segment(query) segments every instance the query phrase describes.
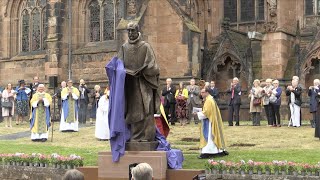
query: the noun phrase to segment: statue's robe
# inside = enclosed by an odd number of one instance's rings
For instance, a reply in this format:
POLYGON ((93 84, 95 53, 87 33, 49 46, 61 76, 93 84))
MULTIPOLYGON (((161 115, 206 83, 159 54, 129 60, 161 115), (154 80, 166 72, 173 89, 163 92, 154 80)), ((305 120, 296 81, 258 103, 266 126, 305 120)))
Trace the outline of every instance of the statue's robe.
POLYGON ((33 95, 31 101, 30 99, 31 110, 30 119, 31 139, 34 140, 39 140, 48 139, 48 133, 51 121, 50 118, 50 104, 52 103, 52 99, 50 95, 47 93, 40 93, 38 92, 33 95), (39 101, 40 96, 41 98, 42 96, 43 101, 39 101))
POLYGON ((154 116, 159 108, 159 97, 157 93, 159 82, 159 69, 157 65, 154 52, 150 45, 140 39, 141 34, 138 39, 133 42, 127 42, 123 44, 118 54, 119 59, 123 60, 126 71, 125 88, 125 122, 131 126, 131 141, 154 141, 156 132, 155 127, 154 116))
POLYGON ((60 131, 78 131, 78 101, 80 94, 78 89, 74 87, 71 87, 71 89, 72 95, 69 94, 69 90, 68 87, 64 87, 61 93, 62 105, 61 115, 60 126, 60 131))

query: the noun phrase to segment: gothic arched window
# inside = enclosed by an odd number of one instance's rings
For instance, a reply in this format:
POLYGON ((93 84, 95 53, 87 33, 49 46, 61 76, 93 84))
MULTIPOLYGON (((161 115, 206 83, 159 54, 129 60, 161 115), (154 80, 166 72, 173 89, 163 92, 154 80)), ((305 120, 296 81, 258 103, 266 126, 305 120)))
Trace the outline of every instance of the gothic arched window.
POLYGON ((241 21, 254 21, 255 19, 255 0, 241 0, 241 21))
POLYGON ((224 3, 224 16, 225 18, 229 18, 230 20, 230 22, 237 22, 237 0, 225 0, 224 3))
POLYGON ((40 33, 41 18, 40 11, 37 9, 35 9, 32 13, 32 51, 35 51, 40 49, 41 38, 40 33))
POLYGON ((123 10, 120 11, 119 8, 124 8, 124 2, 126 1, 107 0, 101 1, 103 0, 92 0, 89 5, 88 7, 90 14, 89 21, 90 19, 89 34, 89 38, 90 42, 95 42, 113 40, 115 39, 115 29, 120 20, 123 15, 123 10))
POLYGON ((320 15, 320 0, 305 0, 305 15, 320 15))
POLYGON ((29 51, 29 17, 30 17, 27 10, 24 10, 22 13, 22 31, 21 35, 22 39, 22 51, 25 52, 29 51))
POLYGON ((93 0, 95 1, 92 1, 89 7, 90 11, 90 40, 91 42, 100 41, 100 6, 97 0, 93 0))
POLYGON ((46 45, 45 41, 47 34, 47 27, 46 4, 46 0, 27 0, 23 5, 21 16, 21 31, 20 35, 21 39, 21 52, 37 51, 46 49, 46 45))
POLYGON ((113 0, 106 0, 103 6, 104 15, 103 18, 103 39, 104 41, 109 40, 113 40, 114 38, 114 23, 115 25, 114 16, 114 7, 113 0))

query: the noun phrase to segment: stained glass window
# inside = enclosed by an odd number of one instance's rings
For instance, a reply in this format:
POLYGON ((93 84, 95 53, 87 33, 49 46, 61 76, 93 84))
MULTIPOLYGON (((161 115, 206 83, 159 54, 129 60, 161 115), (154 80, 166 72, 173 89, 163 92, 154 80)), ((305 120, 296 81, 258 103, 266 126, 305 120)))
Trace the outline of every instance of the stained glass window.
POLYGON ((258 0, 258 8, 257 6, 258 11, 258 15, 257 20, 264 20, 264 2, 266 1, 262 0, 258 0))
POLYGON ((35 0, 27 0, 27 6, 31 7, 29 6, 35 6, 36 5, 35 2, 36 4, 35 0))
POLYGON ((224 0, 224 16, 225 18, 229 18, 230 20, 230 22, 237 22, 237 0, 224 0))
POLYGON ((122 0, 118 1, 112 0, 105 0, 103 1, 94 0, 89 4, 88 8, 90 13, 89 21, 90 19, 90 23, 89 29, 90 27, 90 32, 89 36, 90 42, 106 41, 115 39, 115 29, 117 25, 124 16, 125 5, 126 1, 122 0), (102 3, 103 4, 98 3, 102 1, 102 3))
POLYGON ((314 0, 305 0, 305 15, 314 15, 314 0))
POLYGON ((114 18, 114 7, 113 0, 106 0, 103 6, 104 11, 103 22, 103 39, 104 41, 109 40, 113 40, 114 38, 114 25, 115 27, 114 18))
POLYGON ((41 19, 40 11, 37 9, 35 9, 32 14, 32 42, 31 40, 32 44, 32 49, 33 51, 38 50, 40 49, 41 35, 40 36, 41 19))
POLYGON ((24 10, 22 13, 22 51, 25 52, 29 51, 29 25, 30 15, 29 15, 27 10, 24 10))
POLYGON ((320 15, 320 0, 317 0, 317 10, 316 13, 317 11, 317 15, 320 15))
POLYGON ((42 24, 43 22, 42 27, 42 48, 43 50, 47 49, 47 47, 46 40, 47 36, 48 20, 47 19, 46 10, 44 10, 42 14, 42 24))
POLYGON ((93 42, 100 41, 100 6, 97 0, 94 0, 94 2, 93 0, 89 6, 90 12, 90 41, 93 42))
POLYGON ((126 7, 125 5, 126 1, 119 1, 119 3, 117 7, 117 23, 115 24, 118 24, 120 22, 121 18, 125 17, 124 16, 124 12, 126 7))
POLYGON ((254 21, 255 19, 255 0, 241 0, 241 21, 254 21))
POLYGON ((46 43, 45 41, 47 37, 47 31, 48 21, 46 13, 46 8, 47 0, 26 0, 26 2, 25 7, 22 8, 21 21, 21 49, 23 52, 34 51, 42 50, 46 49, 46 43))

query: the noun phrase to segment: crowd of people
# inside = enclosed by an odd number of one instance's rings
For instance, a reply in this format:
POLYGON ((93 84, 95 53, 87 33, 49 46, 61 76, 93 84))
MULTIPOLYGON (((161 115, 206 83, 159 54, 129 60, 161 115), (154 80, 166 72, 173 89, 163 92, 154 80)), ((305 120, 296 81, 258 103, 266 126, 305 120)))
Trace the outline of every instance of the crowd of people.
MULTIPOLYGON (((264 109, 268 126, 275 127, 282 127, 280 114, 281 98, 282 93, 284 92, 288 100, 288 107, 290 110, 290 117, 289 126, 297 127, 301 127, 301 120, 302 88, 299 82, 299 77, 293 76, 291 83, 292 84, 286 85, 284 89, 279 86, 279 81, 277 80, 267 79, 263 82, 257 79, 253 81, 252 88, 248 91, 248 96, 250 104, 250 111, 252 118, 252 126, 260 126, 261 116, 262 109, 264 109)), ((194 108, 201 108, 203 105, 203 100, 201 100, 200 92, 200 88, 209 88, 209 93, 218 104, 219 100, 219 92, 215 85, 215 81, 207 82, 205 83, 204 87, 195 86, 195 79, 190 79, 190 85, 184 86, 181 81, 177 90, 172 84, 172 80, 169 77, 166 81, 166 86, 162 91, 162 93, 165 111, 168 119, 173 126, 178 120, 182 126, 194 121, 197 125, 199 121, 197 117, 192 114, 194 108)), ((242 92, 238 77, 234 77, 228 89, 227 88, 228 100, 228 122, 229 126, 240 126, 239 119, 241 101, 242 92)), ((313 115, 312 126, 315 127, 319 111, 318 107, 320 92, 320 83, 319 79, 314 79, 314 86, 310 86, 308 94, 310 97, 310 111, 313 115)))
MULTIPOLYGON (((86 124, 88 116, 91 124, 96 123, 96 129, 95 136, 100 140, 108 140, 110 137, 109 132, 105 129, 109 129, 108 120, 109 92, 107 88, 103 93, 99 85, 95 85, 93 90, 90 90, 81 78, 78 88, 73 86, 73 80, 63 81, 56 94, 60 118, 60 131, 64 132, 69 131, 78 131, 79 123, 86 124), (91 111, 87 109, 90 102, 91 97, 91 111)), ((30 139, 45 141, 48 137, 48 132, 50 125, 50 113, 49 108, 53 101, 51 96, 47 93, 44 85, 39 83, 39 79, 36 75, 33 79, 33 83, 27 86, 25 80, 20 80, 17 87, 9 83, 4 89, 0 89, 1 95, 2 116, 3 116, 5 127, 11 128, 13 119, 15 116, 16 125, 23 123, 26 119, 30 120, 32 134, 30 139)), ((290 110, 290 125, 298 128, 301 124, 301 106, 302 102, 301 97, 302 89, 299 83, 299 78, 294 76, 290 85, 287 85, 284 90, 279 86, 279 80, 266 79, 262 84, 259 79, 253 80, 253 85, 248 94, 250 105, 250 112, 253 126, 260 126, 261 115, 262 109, 264 109, 268 126, 281 127, 280 107, 281 103, 281 94, 284 91, 288 98, 288 106, 290 110)), ((218 105, 219 99, 219 92, 215 85, 215 81, 206 82, 203 87, 196 85, 196 81, 192 78, 189 85, 185 86, 181 81, 177 89, 172 83, 172 79, 168 78, 166 81, 166 85, 161 91, 162 96, 161 101, 163 105, 166 117, 173 126, 179 120, 181 127, 193 122, 198 125, 199 121, 198 116, 194 114, 196 108, 203 108, 204 100, 201 95, 201 89, 207 88, 210 95, 218 105)), ((241 86, 237 77, 234 77, 227 91, 228 97, 228 122, 229 126, 239 126, 239 117, 241 102, 241 86)), ((313 116, 312 125, 316 127, 317 118, 319 115, 318 105, 320 93, 320 79, 314 79, 314 85, 309 87, 310 105, 310 112, 313 116)), ((320 130, 316 129, 319 132, 315 134, 320 134, 320 130)))
POLYGON ((51 126, 51 113, 50 108, 53 103, 53 97, 57 97, 57 105, 60 116, 60 125, 59 130, 62 132, 79 131, 79 123, 86 124, 88 116, 90 119, 90 124, 96 123, 95 137, 100 140, 108 140, 110 137, 109 132, 105 130, 109 129, 108 124, 108 106, 109 92, 107 87, 103 94, 100 86, 96 85, 92 91, 88 88, 83 79, 81 79, 78 88, 74 87, 72 80, 64 81, 62 83, 56 94, 52 96, 46 92, 46 88, 45 85, 39 82, 39 79, 36 75, 29 87, 24 80, 20 80, 15 88, 10 82, 4 89, 0 89, 2 113, 5 127, 12 128, 12 124, 13 118, 15 118, 17 126, 27 121, 30 123, 31 137, 31 141, 46 141, 48 138, 49 127, 51 126), (90 101, 92 97, 92 107, 90 113, 88 110, 88 105, 90 101))

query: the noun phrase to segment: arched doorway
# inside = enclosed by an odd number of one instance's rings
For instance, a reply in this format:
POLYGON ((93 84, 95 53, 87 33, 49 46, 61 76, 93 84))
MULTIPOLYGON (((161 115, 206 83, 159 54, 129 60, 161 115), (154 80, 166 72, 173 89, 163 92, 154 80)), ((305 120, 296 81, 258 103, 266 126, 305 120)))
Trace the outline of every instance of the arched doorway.
POLYGON ((313 80, 316 79, 320 79, 320 60, 317 56, 316 58, 311 59, 311 66, 309 71, 310 72, 305 75, 305 87, 308 87, 313 85, 313 80))

